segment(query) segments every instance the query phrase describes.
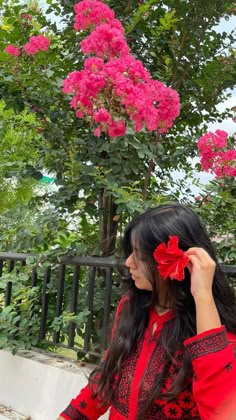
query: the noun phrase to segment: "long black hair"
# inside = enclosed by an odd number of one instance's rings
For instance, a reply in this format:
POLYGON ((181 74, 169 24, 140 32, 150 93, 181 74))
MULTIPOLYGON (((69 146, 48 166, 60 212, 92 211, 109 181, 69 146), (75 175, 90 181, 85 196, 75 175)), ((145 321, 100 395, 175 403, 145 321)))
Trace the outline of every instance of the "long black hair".
MULTIPOLYGON (((186 252, 190 247, 200 247, 206 250, 210 256, 216 263, 216 267, 212 287, 213 295, 221 321, 228 331, 236 333, 236 301, 235 294, 228 281, 221 271, 211 242, 205 229, 197 214, 191 209, 179 204, 172 204, 150 209, 133 219, 128 225, 125 231, 123 241, 123 251, 126 258, 133 252, 134 248, 138 247, 138 258, 144 263, 146 275, 152 286, 152 292, 136 288, 134 282, 129 277, 127 296, 119 315, 113 339, 106 356, 101 363, 90 375, 90 385, 96 384, 93 396, 99 396, 103 403, 111 402, 115 392, 114 378, 120 378, 123 363, 135 350, 139 341, 143 336, 148 323, 150 308, 154 308, 158 303, 158 279, 157 264, 153 257, 153 253, 156 247, 163 242, 167 243, 170 235, 179 237, 179 248, 186 252)), ((165 280, 168 282, 167 302, 171 302, 176 314, 174 318, 165 323, 158 342, 163 349, 165 360, 163 371, 156 376, 149 399, 146 403, 146 412, 157 398, 173 399, 184 389, 191 379, 192 375, 192 367, 184 348, 183 342, 188 338, 196 335, 196 317, 195 304, 190 289, 190 271, 186 268, 184 281, 165 280), (182 361, 177 373, 173 377, 172 387, 163 395, 163 387, 171 365, 175 364, 175 354, 179 349, 182 353, 182 361)), ((142 413, 143 418, 146 413, 142 413)))

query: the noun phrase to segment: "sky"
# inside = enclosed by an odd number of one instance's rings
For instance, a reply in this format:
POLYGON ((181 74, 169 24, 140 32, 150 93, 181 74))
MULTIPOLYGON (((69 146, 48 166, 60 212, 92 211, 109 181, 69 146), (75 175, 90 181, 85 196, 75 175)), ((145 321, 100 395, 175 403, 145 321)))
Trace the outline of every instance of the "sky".
MULTIPOLYGON (((208 126, 211 131, 216 130, 214 129, 219 129, 227 131, 230 135, 234 133, 236 130, 236 124, 231 120, 233 119, 227 119, 220 123, 210 123, 208 126)), ((230 32, 235 29, 236 29, 236 16, 232 16, 228 21, 224 19, 221 19, 220 23, 215 29, 216 31, 221 33, 225 31, 229 33, 230 32)), ((227 91, 231 95, 229 99, 220 105, 219 104, 218 109, 222 111, 226 108, 231 108, 235 106, 236 106, 236 87, 233 91, 231 90, 227 91)))

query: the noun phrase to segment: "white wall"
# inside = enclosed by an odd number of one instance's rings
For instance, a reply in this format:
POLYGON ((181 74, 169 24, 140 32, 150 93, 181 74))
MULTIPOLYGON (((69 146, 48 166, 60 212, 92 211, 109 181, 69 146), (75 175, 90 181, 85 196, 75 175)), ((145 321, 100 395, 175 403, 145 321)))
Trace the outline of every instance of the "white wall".
MULTIPOLYGON (((23 351, 14 356, 9 352, 1 350, 0 353, 0 404, 9 406, 14 410, 25 415, 31 416, 31 420, 56 420, 60 412, 68 405, 70 400, 79 393, 79 391, 87 382, 86 376, 92 368, 92 366, 81 367, 74 361, 63 359, 40 352, 30 351, 23 351)), ((100 419, 108 419, 108 413, 100 419)))

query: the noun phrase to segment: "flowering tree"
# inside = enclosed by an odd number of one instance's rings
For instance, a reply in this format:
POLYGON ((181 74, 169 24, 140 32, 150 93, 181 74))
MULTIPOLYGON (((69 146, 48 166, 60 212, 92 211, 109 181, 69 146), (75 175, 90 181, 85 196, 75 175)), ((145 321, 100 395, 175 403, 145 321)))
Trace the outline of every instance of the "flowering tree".
POLYGON ((227 141, 228 135, 225 131, 220 130, 216 130, 215 134, 211 132, 204 135, 199 139, 198 143, 198 147, 201 157, 201 164, 202 170, 207 172, 209 171, 214 174, 218 178, 232 177, 236 177, 236 148, 231 148, 227 145, 227 141))
MULTIPOLYGON (((7 107, 12 107, 17 114, 26 108, 33 113, 39 124, 38 133, 41 137, 41 143, 37 141, 34 145, 40 158, 33 164, 37 174, 46 170, 57 178, 58 191, 41 198, 55 205, 59 214, 63 208, 69 213, 79 209, 82 219, 79 228, 85 235, 91 223, 99 222, 99 232, 94 235, 93 247, 98 241, 100 246, 92 251, 104 256, 113 253, 117 229, 130 214, 154 203, 169 199, 169 188, 174 182, 170 175, 171 169, 185 169, 188 173, 192 169, 188 159, 197 155, 197 140, 204 131, 206 121, 222 118, 216 106, 225 98, 225 89, 234 86, 236 68, 233 48, 234 34, 216 34, 215 26, 221 18, 235 13, 234 1, 192 2, 173 0, 156 4, 154 0, 136 1, 72 1, 47 0, 48 9, 43 13, 35 2, 25 6, 15 1, 13 5, 3 1, 2 25, 0 31, 0 60, 3 77, 0 84, 0 91, 7 107), (53 12, 63 24, 52 23, 46 18, 53 12), (181 108, 179 117, 179 95, 181 99, 181 108)), ((178 197, 179 187, 173 198, 178 197)))

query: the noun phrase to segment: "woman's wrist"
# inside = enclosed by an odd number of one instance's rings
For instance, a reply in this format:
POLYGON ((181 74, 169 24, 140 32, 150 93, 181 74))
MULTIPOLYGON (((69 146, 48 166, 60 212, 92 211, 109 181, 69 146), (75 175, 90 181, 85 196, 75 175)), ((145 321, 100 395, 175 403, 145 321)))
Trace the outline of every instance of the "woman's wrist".
POLYGON ((211 290, 209 291, 202 291, 195 294, 193 296, 195 303, 196 307, 198 305, 210 305, 215 304, 214 298, 211 290))

